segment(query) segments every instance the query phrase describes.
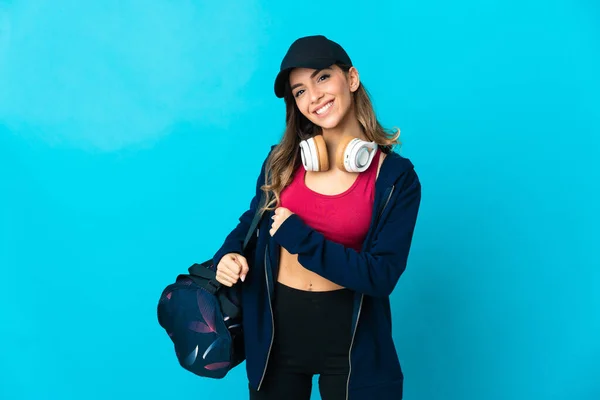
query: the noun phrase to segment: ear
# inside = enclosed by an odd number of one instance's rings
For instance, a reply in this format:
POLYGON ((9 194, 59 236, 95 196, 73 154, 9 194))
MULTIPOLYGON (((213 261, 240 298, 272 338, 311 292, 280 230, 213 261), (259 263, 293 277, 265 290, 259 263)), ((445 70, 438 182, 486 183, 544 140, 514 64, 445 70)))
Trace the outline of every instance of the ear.
POLYGON ((358 71, 355 67, 351 67, 348 72, 348 80, 351 93, 352 92, 356 92, 360 85, 360 77, 358 71))

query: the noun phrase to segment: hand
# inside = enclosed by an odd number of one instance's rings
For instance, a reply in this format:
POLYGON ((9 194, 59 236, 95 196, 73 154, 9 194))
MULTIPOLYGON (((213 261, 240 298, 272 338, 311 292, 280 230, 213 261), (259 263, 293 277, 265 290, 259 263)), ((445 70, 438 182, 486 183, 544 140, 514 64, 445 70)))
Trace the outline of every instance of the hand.
POLYGON ((217 265, 216 280, 223 285, 230 287, 237 283, 239 278, 243 282, 249 270, 248 264, 246 258, 240 254, 236 253, 228 253, 223 256, 217 265))
POLYGON ((279 207, 275 209, 275 213, 273 217, 272 218, 273 220, 272 227, 269 232, 272 237, 275 234, 278 229, 288 217, 294 214, 288 209, 283 207, 279 207))

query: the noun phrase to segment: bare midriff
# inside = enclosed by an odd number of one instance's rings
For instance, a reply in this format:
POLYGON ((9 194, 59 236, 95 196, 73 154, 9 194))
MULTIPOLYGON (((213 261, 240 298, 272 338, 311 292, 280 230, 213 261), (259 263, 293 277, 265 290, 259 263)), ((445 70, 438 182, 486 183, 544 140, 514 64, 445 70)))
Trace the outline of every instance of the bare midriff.
POLYGON ((290 287, 302 290, 311 291, 329 291, 344 288, 307 269, 300 264, 298 260, 298 255, 291 254, 282 247, 280 254, 280 261, 278 277, 278 282, 290 287))

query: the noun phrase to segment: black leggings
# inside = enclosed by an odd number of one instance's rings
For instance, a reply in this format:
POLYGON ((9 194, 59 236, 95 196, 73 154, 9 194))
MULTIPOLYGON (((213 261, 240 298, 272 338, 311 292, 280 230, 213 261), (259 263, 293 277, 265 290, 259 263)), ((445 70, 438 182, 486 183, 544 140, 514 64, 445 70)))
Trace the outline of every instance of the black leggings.
POLYGON ((353 305, 353 292, 347 289, 322 292, 303 291, 289 287, 278 282, 276 286, 274 306, 275 336, 265 378, 259 392, 250 388, 250 400, 310 400, 313 375, 319 375, 319 389, 322 400, 345 400, 349 370, 349 351, 351 339, 351 325, 353 305))

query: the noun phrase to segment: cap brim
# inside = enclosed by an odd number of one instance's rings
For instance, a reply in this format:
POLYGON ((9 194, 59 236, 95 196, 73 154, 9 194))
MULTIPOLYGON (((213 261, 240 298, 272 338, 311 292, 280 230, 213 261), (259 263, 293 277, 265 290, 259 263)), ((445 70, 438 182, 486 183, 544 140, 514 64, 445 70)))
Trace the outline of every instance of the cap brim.
POLYGON ((275 95, 279 98, 283 98, 285 93, 285 89, 286 83, 289 77, 290 72, 295 68, 302 68, 321 69, 326 68, 336 63, 329 58, 327 59, 314 59, 309 62, 303 63, 297 63, 293 66, 290 66, 286 68, 281 70, 276 77, 274 87, 275 95))

